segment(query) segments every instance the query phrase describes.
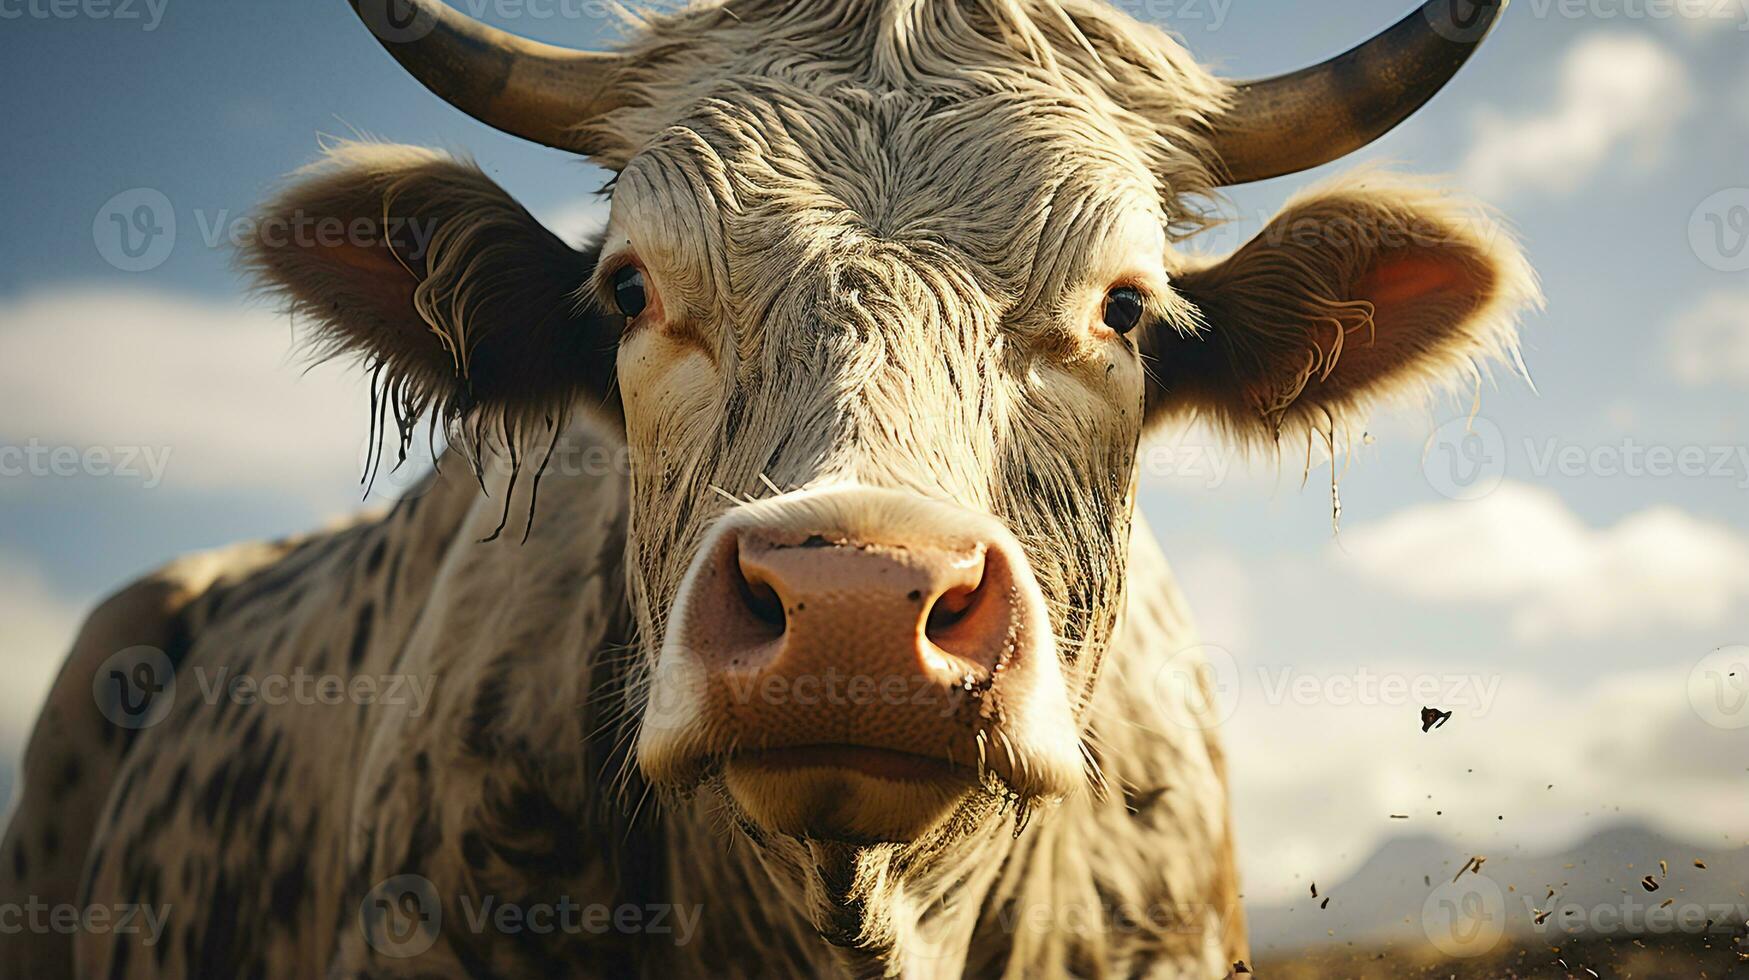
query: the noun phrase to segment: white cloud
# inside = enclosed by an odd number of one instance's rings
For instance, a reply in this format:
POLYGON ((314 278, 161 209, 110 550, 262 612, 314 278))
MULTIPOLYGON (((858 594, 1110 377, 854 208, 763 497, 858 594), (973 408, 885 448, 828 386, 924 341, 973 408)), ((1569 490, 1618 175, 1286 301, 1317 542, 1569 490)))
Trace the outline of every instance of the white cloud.
POLYGON ((603 229, 607 223, 610 208, 607 200, 592 196, 549 209, 544 209, 536 216, 546 227, 568 243, 577 245, 603 229))
POLYGON ((1741 76, 1737 85, 1738 92, 1737 97, 1726 100, 1737 107, 1739 120, 1749 126, 1749 68, 1746 69, 1741 76))
POLYGON ((1552 491, 1509 480, 1488 496, 1475 502, 1445 502, 1409 508, 1378 522, 1346 530, 1340 561, 1385 589, 1429 601, 1492 604, 1507 607, 1515 636, 1528 642, 1558 635, 1597 637, 1667 625, 1701 628, 1718 624, 1749 596, 1749 540, 1731 528, 1703 521, 1673 507, 1659 506, 1633 513, 1611 527, 1593 528, 1580 521, 1552 491))
POLYGON ((1519 190, 1570 194, 1603 165, 1616 166, 1626 158, 1644 167, 1656 163, 1692 102, 1692 85, 1682 60, 1647 35, 1593 34, 1578 41, 1565 55, 1553 103, 1540 110, 1513 114, 1495 109, 1482 110, 1475 119, 1476 141, 1461 167, 1467 185, 1497 200, 1519 190))
POLYGON ((357 505, 356 481, 364 446, 368 402, 361 376, 330 364, 305 371, 288 318, 267 310, 202 300, 178 294, 123 287, 63 287, 0 303, 0 446, 11 447, 7 468, 42 474, 51 464, 41 456, 34 465, 17 456, 24 447, 112 450, 109 465, 119 469, 122 455, 139 450, 133 479, 142 486, 154 486, 147 464, 162 461, 162 487, 174 490, 236 489, 318 500, 324 509, 357 505))
POLYGON ((1185 595, 1198 627, 1197 633, 1201 640, 1228 649, 1242 649, 1251 643, 1252 605, 1252 589, 1244 562, 1228 551, 1204 551, 1171 563, 1173 576, 1185 595))
POLYGON ((1728 382, 1749 386, 1749 289, 1736 291, 1718 290, 1705 295, 1698 304, 1678 316, 1670 327, 1672 367, 1677 377, 1692 384, 1728 382))
POLYGON ((16 556, 0 553, 0 623, 5 624, 0 649, 0 726, 0 753, 16 759, 72 640, 83 613, 75 604, 53 592, 33 566, 16 556))
MULTIPOLYGON (((1749 826, 1749 794, 1742 793, 1741 730, 1711 727, 1689 702, 1689 665, 1674 668, 1607 675, 1590 683, 1564 683, 1516 672, 1469 675, 1494 687, 1495 695, 1484 709, 1478 698, 1445 705, 1455 717, 1429 734, 1419 731, 1419 703, 1362 703, 1290 698, 1271 704, 1255 674, 1247 675, 1237 712, 1220 730, 1229 754, 1244 891, 1252 904, 1266 904, 1306 896, 1308 881, 1334 886, 1388 838, 1404 834, 1433 834, 1450 840, 1466 854, 1508 854, 1560 847, 1602 825, 1642 819, 1667 833, 1698 840, 1717 840, 1720 829, 1749 826)), ((1370 668, 1374 677, 1457 681, 1450 665, 1377 664, 1370 668)), ((1340 676, 1322 667, 1319 680, 1340 676)))

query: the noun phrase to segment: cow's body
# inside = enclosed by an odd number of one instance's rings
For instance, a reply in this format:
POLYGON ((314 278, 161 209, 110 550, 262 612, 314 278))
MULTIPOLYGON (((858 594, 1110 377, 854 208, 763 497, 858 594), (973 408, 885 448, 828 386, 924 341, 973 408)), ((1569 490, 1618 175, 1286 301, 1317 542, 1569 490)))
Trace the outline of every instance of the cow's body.
MULTIPOLYGON (((132 737, 100 714, 90 696, 94 658, 70 662, 31 753, 23 802, 1 854, 28 854, 23 876, 10 875, 5 898, 166 909, 162 939, 104 933, 30 937, 28 954, 4 967, 19 977, 60 973, 73 952, 80 976, 374 976, 402 962, 417 976, 555 975, 616 976, 828 975, 860 971, 889 950, 852 953, 821 942, 797 896, 777 893, 747 848, 723 848, 719 818, 700 804, 673 812, 619 792, 624 731, 615 714, 627 616, 622 560, 627 488, 622 476, 551 476, 530 540, 481 543, 502 513, 455 460, 442 477, 383 516, 275 547, 235 549, 174 566, 153 581, 187 584, 163 613, 106 624, 105 651, 157 640, 168 617, 176 640, 163 644, 178 663, 173 713, 132 737), (406 961, 378 956, 370 968, 360 910, 375 885, 405 874, 426 878, 443 905, 439 947, 406 961), (258 679, 296 673, 407 679, 403 698, 381 685, 382 704, 249 704, 205 693, 240 674, 258 679), (487 897, 499 905, 636 907, 639 923, 625 931, 576 914, 571 934, 475 926, 487 897), (75 813, 95 816, 93 827, 67 831, 54 855, 41 850, 41 832, 75 813), (83 771, 64 788, 56 779, 76 754, 83 771), (432 685, 419 716, 412 684, 432 685)), ((1131 562, 1132 602, 1090 719, 1109 791, 1077 796, 1015 835, 1008 825, 964 851, 962 866, 933 884, 948 900, 908 894, 892 904, 916 975, 1050 975, 1106 962, 1119 974, 1218 976, 1243 951, 1220 754, 1183 686, 1190 629, 1158 551, 1140 529, 1131 562)))

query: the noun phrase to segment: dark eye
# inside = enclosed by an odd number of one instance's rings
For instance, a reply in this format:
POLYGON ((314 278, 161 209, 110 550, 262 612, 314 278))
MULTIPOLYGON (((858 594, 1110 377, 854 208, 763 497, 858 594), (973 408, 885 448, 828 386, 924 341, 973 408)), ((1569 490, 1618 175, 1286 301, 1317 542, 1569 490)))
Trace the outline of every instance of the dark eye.
POLYGON ((612 287, 616 305, 619 311, 628 318, 636 318, 646 307, 648 302, 643 272, 635 266, 627 266, 614 273, 612 280, 612 287))
POLYGON ((1105 325, 1119 334, 1126 334, 1139 323, 1144 312, 1144 304, 1142 294, 1135 287, 1123 286, 1111 290, 1107 295, 1104 306, 1103 319, 1105 325))

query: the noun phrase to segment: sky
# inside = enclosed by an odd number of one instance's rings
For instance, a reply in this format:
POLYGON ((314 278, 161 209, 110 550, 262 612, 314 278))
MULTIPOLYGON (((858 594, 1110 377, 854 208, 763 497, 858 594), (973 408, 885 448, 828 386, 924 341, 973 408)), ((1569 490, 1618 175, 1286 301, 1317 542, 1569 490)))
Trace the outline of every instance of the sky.
MULTIPOLYGON (((1505 370, 1472 399, 1378 412, 1338 465, 1341 521, 1333 530, 1329 463, 1297 454, 1250 460, 1203 431, 1163 432, 1145 455, 1142 507, 1197 612, 1219 693, 1247 895, 1267 902, 1352 869, 1387 835, 1415 830, 1495 853, 1556 847, 1607 824, 1634 819, 1697 842, 1741 844, 1749 819, 1749 670, 1749 591, 1749 0, 1517 0, 1492 38, 1440 96, 1390 136, 1336 165, 1231 191, 1225 224, 1184 246, 1213 253, 1234 249, 1296 190, 1358 164, 1438 175, 1491 203, 1511 224, 1540 275, 1548 305, 1522 323, 1525 378, 1505 370), (1424 703, 1454 711, 1443 728, 1419 731, 1424 703)), ((603 170, 489 130, 430 96, 388 59, 341 1, 246 4, 199 0, 0 0, 0 88, 6 132, 0 214, 0 686, 0 755, 16 754, 83 612, 110 590, 182 552, 307 529, 365 504, 357 479, 366 436, 364 386, 355 371, 302 358, 288 320, 248 294, 229 247, 249 209, 330 137, 368 136, 467 153, 551 227, 575 241, 603 220, 603 170)), ((1125 0, 1120 7, 1174 30, 1194 54, 1229 77, 1297 69, 1350 46, 1401 17, 1407 0, 1306 4, 1277 0, 1125 0)), ((613 35, 600 4, 575 0, 454 0, 488 22, 547 41, 590 47, 613 35)))

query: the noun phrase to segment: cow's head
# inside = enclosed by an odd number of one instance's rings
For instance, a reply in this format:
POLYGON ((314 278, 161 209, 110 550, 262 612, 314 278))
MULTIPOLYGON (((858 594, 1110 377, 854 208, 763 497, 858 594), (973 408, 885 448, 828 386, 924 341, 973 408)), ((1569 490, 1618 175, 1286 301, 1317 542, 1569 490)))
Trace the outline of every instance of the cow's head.
POLYGON ((1477 361, 1512 347, 1511 314, 1534 290, 1511 241, 1440 192, 1373 174, 1296 199, 1256 240, 1221 260, 1190 259, 1173 245, 1203 222, 1196 203, 1218 186, 1318 166, 1380 135, 1432 95, 1479 41, 1498 8, 1437 0, 1365 46, 1320 68, 1236 87, 1205 74, 1161 31, 1085 1, 727 2, 651 21, 622 53, 598 56, 529 44, 427 3, 413 24, 374 24, 397 59, 440 95, 500 129, 580 152, 615 171, 610 222, 599 246, 577 253, 547 232, 476 170, 423 151, 358 143, 337 148, 271 207, 282 215, 417 219, 432 233, 378 244, 257 248, 252 259, 335 348, 363 352, 403 417, 435 412, 465 434, 498 428, 532 468, 558 420, 579 409, 622 427, 633 459, 628 574, 642 641, 637 761, 649 780, 679 796, 705 786, 752 837, 923 847, 1074 790, 1086 779, 1085 711, 1123 599, 1139 439, 1158 420, 1199 414, 1242 442, 1329 431, 1378 398, 1475 375, 1477 361))

